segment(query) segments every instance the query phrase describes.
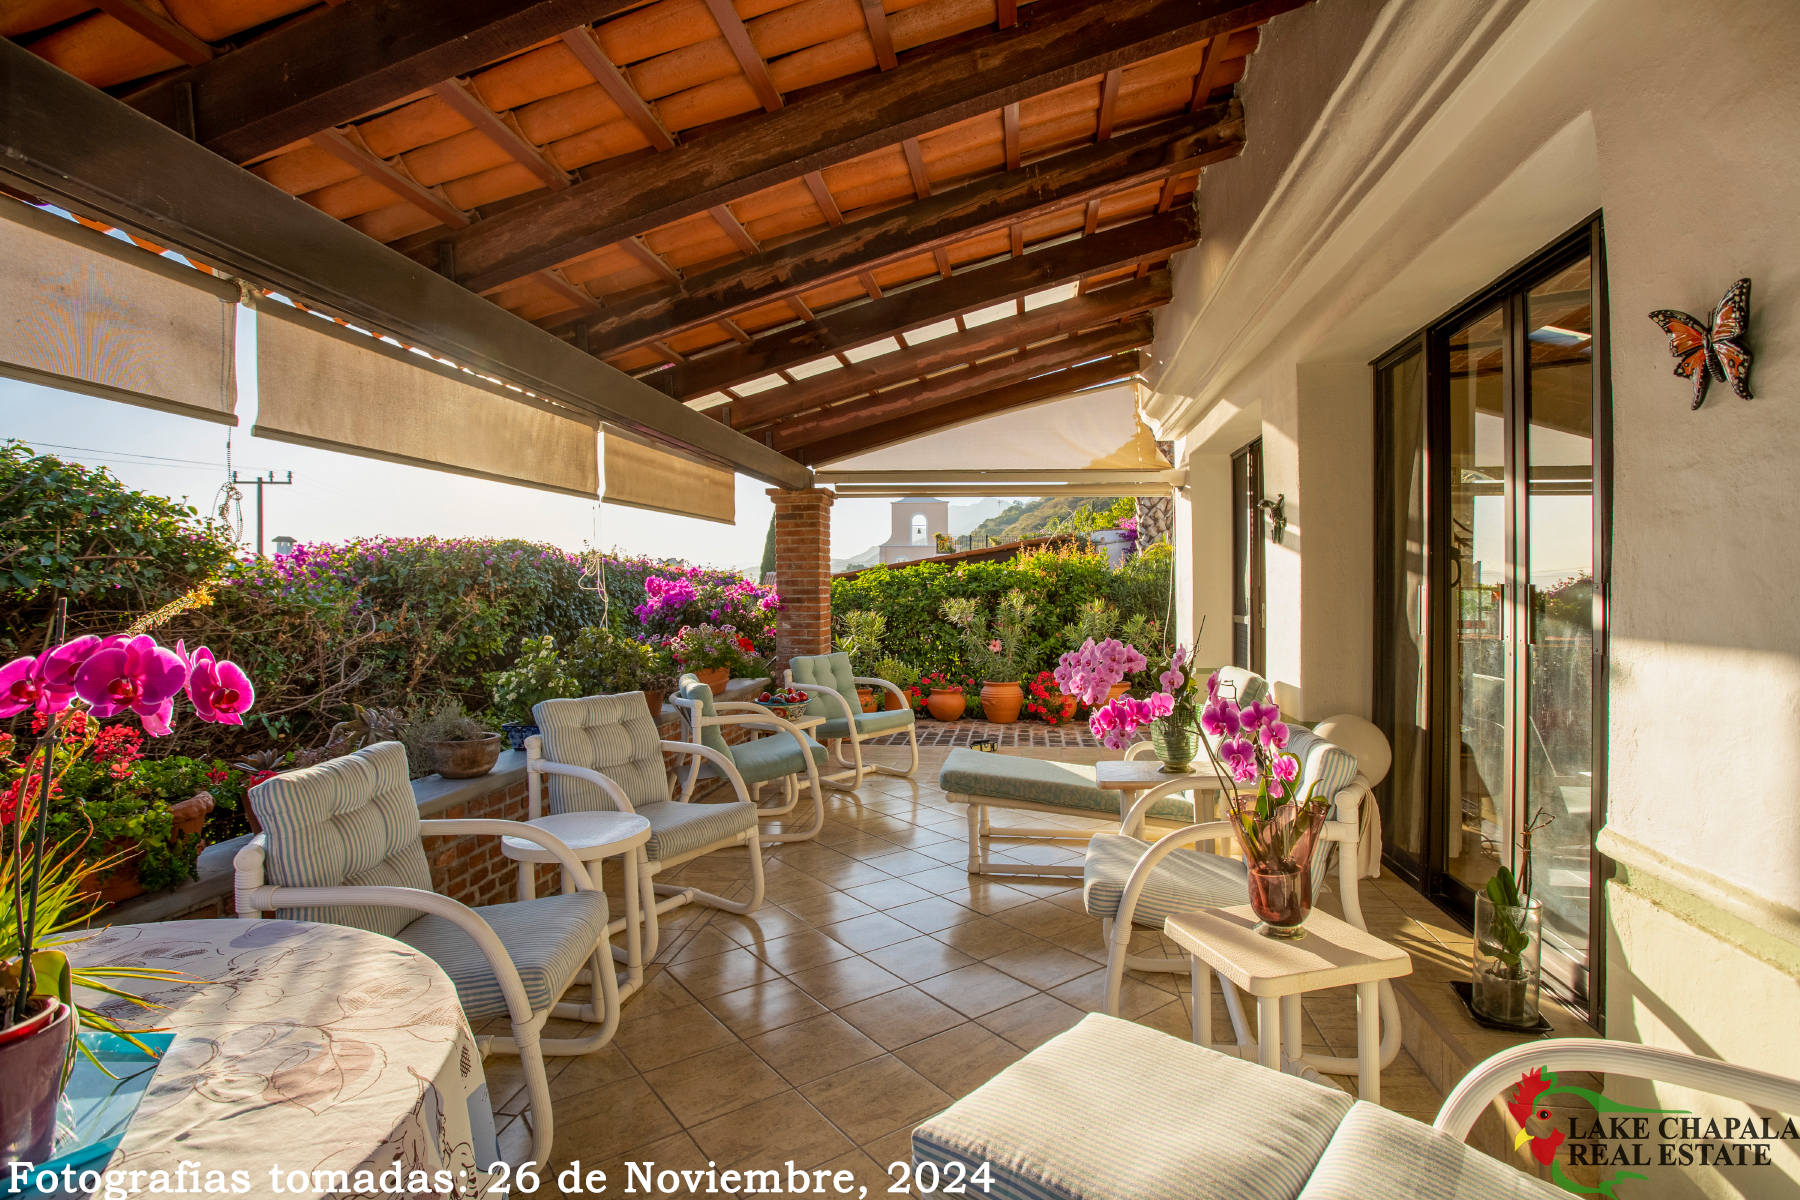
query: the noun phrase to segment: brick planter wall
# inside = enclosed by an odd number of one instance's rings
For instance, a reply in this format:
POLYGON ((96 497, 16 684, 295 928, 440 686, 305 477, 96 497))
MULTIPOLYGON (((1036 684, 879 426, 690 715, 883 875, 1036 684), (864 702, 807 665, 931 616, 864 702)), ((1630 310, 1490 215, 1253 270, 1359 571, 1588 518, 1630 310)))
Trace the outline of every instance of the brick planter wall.
POLYGON ((822 654, 831 650, 830 569, 830 508, 835 496, 829 491, 817 489, 794 490, 768 489, 775 506, 776 550, 776 577, 783 604, 777 623, 777 657, 773 675, 778 680, 792 656, 822 654))

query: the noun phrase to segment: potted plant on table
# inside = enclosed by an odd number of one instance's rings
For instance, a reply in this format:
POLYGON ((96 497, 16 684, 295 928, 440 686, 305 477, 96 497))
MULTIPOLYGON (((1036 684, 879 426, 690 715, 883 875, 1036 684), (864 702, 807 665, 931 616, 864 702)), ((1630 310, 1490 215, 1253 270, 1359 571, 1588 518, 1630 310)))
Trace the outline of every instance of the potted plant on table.
POLYGON ((947 599, 941 608, 945 619, 960 629, 964 657, 982 679, 981 704, 987 721, 1004 724, 1015 722, 1025 699, 1021 685, 1029 621, 1037 606, 1030 604, 1021 589, 1013 589, 1003 597, 990 621, 977 600, 967 597, 947 599))
POLYGON ((740 669, 749 670, 756 661, 754 643, 731 625, 715 626, 703 623, 697 626, 684 626, 670 641, 668 648, 675 662, 684 670, 692 672, 717 694, 727 685, 734 672, 740 669))
POLYGON ((415 778, 434 773, 445 779, 468 779, 486 775, 494 768, 504 743, 502 734, 488 730, 480 721, 467 713, 460 699, 450 697, 428 710, 421 706, 413 709, 401 736, 415 778))

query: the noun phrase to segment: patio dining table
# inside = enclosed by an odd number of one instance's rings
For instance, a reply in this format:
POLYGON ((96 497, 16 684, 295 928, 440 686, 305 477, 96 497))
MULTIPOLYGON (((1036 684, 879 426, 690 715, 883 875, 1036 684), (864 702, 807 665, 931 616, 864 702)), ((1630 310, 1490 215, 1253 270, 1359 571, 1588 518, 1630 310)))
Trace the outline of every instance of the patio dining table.
POLYGON ((159 924, 110 926, 68 948, 75 966, 128 965, 180 970, 187 980, 123 980, 118 985, 164 1007, 148 1012, 120 999, 90 995, 83 1000, 132 1027, 167 1029, 175 1034, 107 1171, 167 1171, 171 1181, 183 1164, 191 1191, 203 1190, 197 1174, 247 1172, 252 1195, 441 1194, 440 1172, 449 1172, 452 1193, 472 1197, 487 1189, 487 1169, 498 1157, 493 1119, 479 1053, 451 982, 434 961, 393 939, 351 927, 279 920, 199 920, 159 924), (381 1176, 398 1166, 401 1187, 381 1186, 381 1176), (360 1170, 373 1172, 376 1188, 354 1187, 360 1170), (414 1187, 413 1172, 424 1171, 430 1186, 414 1187))

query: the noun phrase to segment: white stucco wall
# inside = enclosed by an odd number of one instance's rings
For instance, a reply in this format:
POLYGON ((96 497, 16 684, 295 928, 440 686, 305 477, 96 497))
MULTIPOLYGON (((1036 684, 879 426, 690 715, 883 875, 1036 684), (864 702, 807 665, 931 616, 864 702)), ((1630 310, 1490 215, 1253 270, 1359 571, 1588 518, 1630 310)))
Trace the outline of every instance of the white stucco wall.
POLYGON ((1302 688, 1307 717, 1337 706, 1366 712, 1370 680, 1369 573, 1345 547, 1370 548, 1372 499, 1369 361, 1601 209, 1609 257, 1614 446, 1608 826, 1684 869, 1714 897, 1754 898, 1772 945, 1751 949, 1703 904, 1687 924, 1718 943, 1700 981, 1648 943, 1655 923, 1641 918, 1613 928, 1617 1037, 1647 1028, 1634 1006, 1652 994, 1671 1007, 1657 1036, 1736 1057, 1753 1046, 1729 1025, 1793 1020, 1800 937, 1800 537, 1800 322, 1800 167, 1800 4, 1785 0, 1696 5, 1667 0, 1494 0, 1493 4, 1395 0, 1381 7, 1325 0, 1271 22, 1243 87, 1250 143, 1242 159, 1207 170, 1199 194, 1203 245, 1178 267, 1179 302, 1159 322, 1153 418, 1202 457, 1241 433, 1241 414, 1257 413, 1265 440, 1269 492, 1287 492, 1297 554, 1269 556, 1269 670, 1302 688), (1752 277, 1753 402, 1719 385, 1696 413, 1648 310, 1670 306, 1704 314, 1737 277, 1752 277), (1760 1006, 1786 999, 1785 1011, 1742 1012, 1733 996, 1734 972, 1760 1006), (1325 114, 1320 126, 1291 119, 1310 106, 1325 114))

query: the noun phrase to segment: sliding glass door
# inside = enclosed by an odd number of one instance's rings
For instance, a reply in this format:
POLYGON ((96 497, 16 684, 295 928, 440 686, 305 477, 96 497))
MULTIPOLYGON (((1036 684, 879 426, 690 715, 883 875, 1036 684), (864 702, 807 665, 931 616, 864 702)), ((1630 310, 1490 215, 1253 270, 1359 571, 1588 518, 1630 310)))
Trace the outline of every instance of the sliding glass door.
POLYGON ((1394 766, 1380 796, 1386 857, 1392 868, 1466 920, 1474 898, 1502 864, 1521 874, 1529 857, 1534 895, 1545 905, 1546 967, 1579 1002, 1590 998, 1589 955, 1598 903, 1595 840, 1603 804, 1604 642, 1606 404, 1600 231, 1596 220, 1375 364, 1377 423, 1376 717, 1394 743, 1394 766))
POLYGON ((1265 641, 1264 538, 1266 523, 1261 503, 1263 492, 1262 448, 1260 438, 1232 455, 1233 521, 1233 665, 1261 674, 1265 671, 1265 641))

